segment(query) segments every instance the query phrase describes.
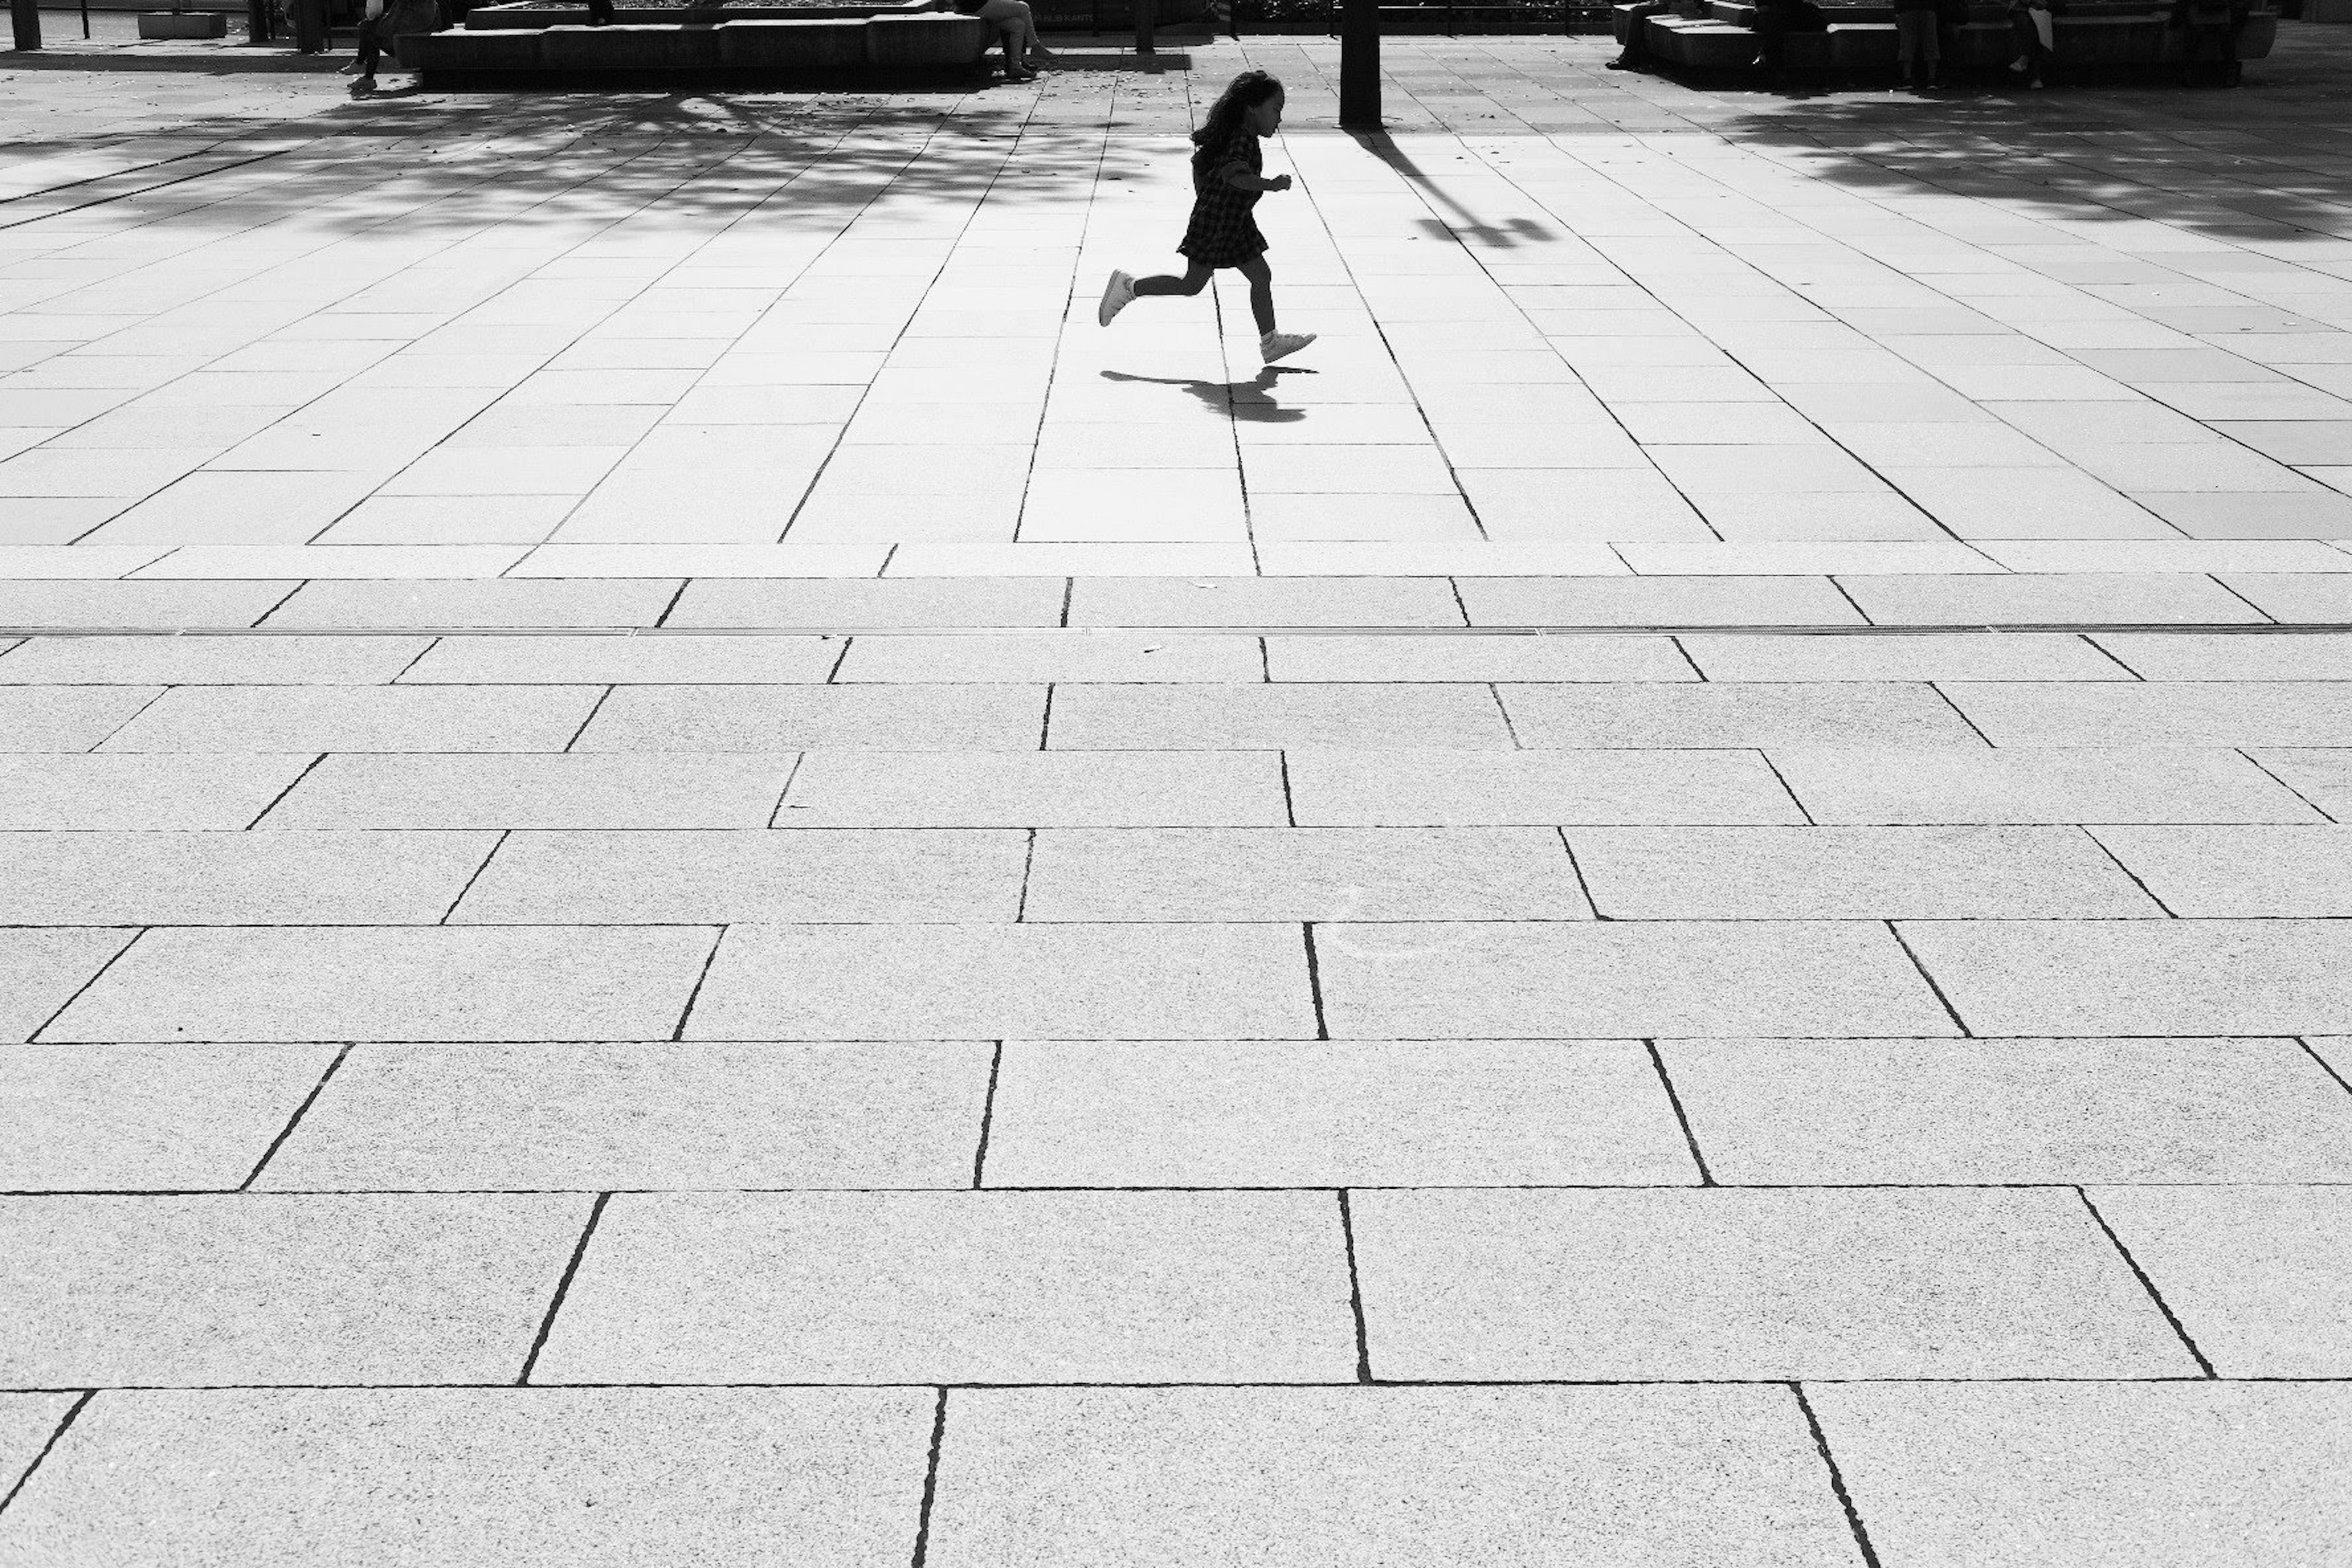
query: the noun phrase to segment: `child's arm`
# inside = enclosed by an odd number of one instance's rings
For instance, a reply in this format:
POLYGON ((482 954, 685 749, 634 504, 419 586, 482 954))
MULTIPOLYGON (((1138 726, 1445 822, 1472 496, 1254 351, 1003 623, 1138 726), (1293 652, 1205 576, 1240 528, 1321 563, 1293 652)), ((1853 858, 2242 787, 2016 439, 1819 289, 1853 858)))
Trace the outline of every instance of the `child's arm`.
POLYGON ((1264 193, 1287 191, 1294 182, 1288 174, 1265 177, 1250 171, 1246 165, 1236 158, 1219 172, 1224 183, 1235 189, 1264 193))

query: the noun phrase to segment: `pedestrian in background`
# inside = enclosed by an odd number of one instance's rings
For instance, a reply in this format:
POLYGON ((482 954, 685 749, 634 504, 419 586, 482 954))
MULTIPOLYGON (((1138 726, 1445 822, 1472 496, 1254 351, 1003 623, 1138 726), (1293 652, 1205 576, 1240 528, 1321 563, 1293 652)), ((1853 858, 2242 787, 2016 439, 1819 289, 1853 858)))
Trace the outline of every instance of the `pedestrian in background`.
POLYGON ((1930 89, 1940 85, 1940 23, 1938 0, 1894 0, 1894 16, 1897 31, 1898 69, 1904 84, 1921 89, 1930 89))

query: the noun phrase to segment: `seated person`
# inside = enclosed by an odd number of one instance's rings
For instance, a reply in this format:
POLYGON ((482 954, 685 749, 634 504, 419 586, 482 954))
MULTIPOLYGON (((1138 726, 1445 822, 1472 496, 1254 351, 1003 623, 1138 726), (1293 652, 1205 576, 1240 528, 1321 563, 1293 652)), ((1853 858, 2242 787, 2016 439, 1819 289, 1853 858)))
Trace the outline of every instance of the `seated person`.
POLYGON ((1031 80, 1037 73, 1029 60, 1050 61, 1055 58, 1038 40, 1031 7, 1022 0, 930 0, 921 10, 956 10, 990 25, 1001 37, 1008 80, 1031 80))
POLYGON ((2167 25, 2186 31, 2182 54, 2184 86, 2194 86, 2200 63, 2209 58, 2221 67, 2225 85, 2237 86, 2243 69, 2237 57, 2238 40, 2246 25, 2251 6, 2250 0, 2174 0, 2167 25))

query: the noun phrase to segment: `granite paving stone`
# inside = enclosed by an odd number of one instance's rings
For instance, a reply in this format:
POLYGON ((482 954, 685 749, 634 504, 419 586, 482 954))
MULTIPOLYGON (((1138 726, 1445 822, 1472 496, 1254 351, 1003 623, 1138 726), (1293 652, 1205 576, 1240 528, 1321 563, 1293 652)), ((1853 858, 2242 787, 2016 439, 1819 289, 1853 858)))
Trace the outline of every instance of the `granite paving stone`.
POLYGON ((177 687, 166 692, 103 742, 112 752, 561 752, 593 712, 604 690, 594 687, 177 687))
POLYGON ((660 624, 667 627, 798 627, 834 631, 885 627, 1047 627, 1059 625, 1068 583, 1060 576, 1000 577, 960 580, 753 579, 741 580, 698 579, 688 584, 660 624))
POLYGON ((114 687, 69 685, 0 686, 0 751, 18 752, 85 752, 117 732, 162 694, 160 688, 150 686, 114 687))
POLYGON ((1334 1037, 1474 1038, 1654 1037, 1680 1035, 1946 1036, 1959 1033, 1885 926, 1874 922, 1739 922, 1494 923, 1490 922, 1336 924, 1316 928, 1322 1010, 1334 1037))
MULTIPOLYGON (((13 1491, 50 1444, 53 1436, 79 1400, 79 1394, 61 1393, 0 1393, 0 1496, 13 1491)), ((5 1536, 0 1536, 0 1550, 6 1550, 5 1536)))
POLYGON ((119 930, 51 930, 0 926, 0 1042, 26 1041, 129 945, 139 933, 119 930))
POLYGON ((1491 689, 1478 685, 1330 684, 1168 687, 1077 685, 1056 687, 1045 738, 1055 750, 1238 750, 1296 747, 1381 749, 1407 747, 1508 748, 1514 742, 1491 689))
POLYGON ((1927 684, 1889 682, 1866 688, 1837 683, 1710 681, 1705 684, 1506 685, 1497 689, 1518 743, 1530 748, 1729 748, 1798 745, 1964 746, 1979 739, 1947 701, 1927 684))
MULTIPOLYGON (((708 927, 180 928, 151 931, 41 1033, 45 1040, 474 1040, 667 1037, 682 1016, 715 937, 708 927)), ((121 933, 73 933, 120 944, 121 933)))
POLYGON ((934 1395, 918 1389, 417 1389, 110 1390, 89 1406, 0 1525, 0 1562, 237 1562, 257 1568, 305 1568, 328 1560, 414 1568, 461 1562, 497 1563, 508 1568, 623 1568, 752 1559, 798 1568, 883 1564, 904 1554, 922 1489, 934 1395), (756 1488, 740 1484, 748 1473, 770 1478, 756 1488))
POLYGON ((1391 626, 1460 626, 1465 623, 1451 584, 1443 578, 1363 578, 1319 579, 1194 576, 1133 578, 1083 576, 1073 582, 1066 624, 1073 626, 1181 627, 1391 626))
POLYGON ((656 624, 680 587, 677 579, 580 579, 563 580, 312 581, 304 584, 266 617, 268 626, 331 629, 385 628, 457 628, 646 626, 656 624))
POLYGON ((264 811, 317 759, 308 754, 227 754, 193 755, 0 755, 0 830, 242 828, 264 811))
POLYGON ((2336 746, 2352 744, 2352 684, 2320 681, 2238 681, 2228 682, 2054 683, 1952 682, 1943 689, 1996 746, 2108 745, 2336 746))
POLYGON ((0 580, 0 625, 19 628, 119 630, 132 627, 180 628, 186 627, 231 628, 252 626, 302 584, 295 582, 258 581, 153 582, 0 580))
POLYGON ((331 1045, 224 1045, 198 1054, 176 1045, 100 1044, 66 1052, 46 1045, 0 1047, 0 1191, 232 1190, 246 1181, 336 1056, 331 1045))
POLYGON ((1334 635, 1272 637, 1265 639, 1266 672, 1275 682, 1618 681, 1680 681, 1698 679, 1669 639, 1634 637, 1383 636, 1361 637, 1334 635))
POLYGON ((656 1042, 467 1045, 368 1044, 355 1047, 256 1184, 263 1190, 579 1190, 707 1188, 969 1187, 990 1076, 991 1047, 973 1042, 810 1044, 656 1042))
POLYGON ((2305 749, 2248 749, 2244 754, 2279 779, 2296 795, 2333 820, 2343 821, 2352 817, 2352 748, 2309 748, 2305 749))
MULTIPOLYGON (((2307 681, 2352 679, 2352 637, 2306 633, 2289 636, 2230 634, 2101 634, 2095 641, 2143 679, 2151 681, 2307 681)), ((2031 675, 1999 679, 2043 679, 2031 675)))
POLYGON ((1796 576, 1679 576, 1673 578, 1463 578, 1458 585, 1470 625, 1481 626, 1537 625, 1661 626, 1860 626, 1867 623, 1854 606, 1828 578, 1796 576))
POLYGON ((582 752, 793 752, 815 749, 1029 751, 1038 750, 1046 715, 1045 688, 1031 685, 936 684, 918 686, 635 686, 615 688, 583 730, 572 749, 582 752))
POLYGON ((2352 915, 2352 829, 2315 826, 2289 827, 2239 826, 2101 827, 2095 836, 2171 912, 2186 918, 2292 916, 2338 917, 2352 915))
POLYGON ((2234 750, 2191 747, 2032 747, 1870 748, 1774 749, 1771 763, 1813 820, 1827 824, 1965 825, 2059 823, 2311 823, 2319 817, 2307 803, 2234 750))
MULTIPOLYGON (((264 829, 380 828, 705 829, 764 827, 776 809, 798 755, 688 753, 649 754, 338 755, 326 757, 294 784, 307 759, 298 759, 270 794, 286 793, 257 825, 264 829)), ((200 764, 211 759, 197 758, 160 760, 200 764)))
POLYGON ((1 1282, 0 1377, 14 1384, 191 1386, 247 1384, 369 1384, 510 1382, 519 1373, 540 1319, 589 1213, 582 1194, 223 1195, 184 1196, 53 1196, 0 1199, 0 1238, 16 1265, 1 1282))
POLYGON ((1339 1207, 1328 1193, 961 1193, 624 1194, 611 1203, 533 1373, 541 1383, 856 1382, 861 1383, 1332 1382, 1351 1379, 1356 1360, 1339 1207))
POLYGON ((1856 576, 1842 584, 1872 623, 1881 625, 2097 625, 2254 623, 2265 619, 2263 614, 2210 577, 2191 574, 2110 574, 2081 573, 2026 575, 1856 576))
POLYGON ((1850 1384, 1816 1386, 1809 1394, 1856 1509, 1885 1563, 1978 1563, 2007 1568, 2061 1562, 2090 1568, 2200 1568, 2232 1563, 2326 1563, 2352 1531, 2352 1503, 2337 1481, 2352 1457, 2352 1391, 2340 1384, 2110 1382, 2080 1384, 1850 1384))
POLYGON ((1677 640, 1708 681, 1781 681, 2122 680, 2134 676, 2084 638, 2061 634, 2012 633, 1998 637, 1914 633, 1896 636, 1691 635, 1677 640))
POLYGON ((835 679, 844 683, 994 682, 1254 682, 1262 679, 1262 659, 1255 639, 1247 637, 1054 632, 1024 634, 937 636, 898 635, 857 637, 853 640, 835 679))
POLYGON ((2352 1031, 2352 930, 2328 920, 2231 920, 2158 921, 1906 921, 1902 935, 1972 1033, 1983 1035, 2198 1035, 2327 1034, 2352 1031))
POLYGON ((747 925, 730 928, 706 978, 683 1037, 782 1040, 950 1038, 1301 1038, 1317 1032, 1302 932, 1289 925, 1071 924, 1008 926, 747 925))
POLYGON ((1699 1179, 1664 1089, 1641 1046, 1632 1042, 1013 1042, 1007 1043, 993 1104, 983 1184, 992 1187, 1655 1185, 1696 1183, 1699 1179))
POLYGON ((2158 918, 2165 912, 2088 835, 2070 827, 1575 827, 1565 836, 1599 913, 1612 920, 2158 918))
POLYGON ((795 774, 776 821, 779 827, 1021 827, 1280 826, 1286 819, 1281 759, 1276 752, 1104 752, 812 753, 795 774))
POLYGON ((1020 832, 934 831, 776 832, 754 828, 731 831, 527 831, 509 836, 448 915, 451 924, 719 924, 727 922, 1011 921, 1019 909, 1027 840, 1020 832))
POLYGON ((1795 823, 1803 820, 1797 805, 1759 754, 1752 751, 1601 751, 1528 752, 1442 751, 1308 751, 1286 754, 1296 817, 1302 826, 1441 826, 1620 823, 1795 823))
POLYGON ((950 1397, 928 1559, 949 1568, 1134 1568, 1177 1560, 1203 1568, 1298 1568, 1329 1563, 1470 1568, 1507 1563, 1567 1561, 1599 1568, 1839 1568, 1854 1561, 1853 1539, 1821 1479, 1820 1463, 1793 1401, 1780 1389, 1653 1386, 1517 1388, 956 1390, 950 1397))
POLYGON ((1896 1188, 1863 1190, 1373 1191, 1354 1196, 1355 1250, 1375 1376, 1514 1381, 2160 1377, 2195 1374, 2190 1356, 2074 1193, 2047 1190, 1896 1188))
POLYGON ((2221 1377, 2345 1379, 2352 1368, 2352 1307, 2347 1307, 2352 1268, 2352 1188, 2338 1185, 2096 1187, 2086 1191, 2221 1377))
POLYGON ((2352 1098, 2292 1040, 2278 1038, 1997 1039, 1956 1043, 1946 1039, 1661 1041, 1659 1051, 1714 1179, 1729 1185, 2072 1183, 2225 1183, 2344 1182, 2352 1168, 2352 1098))
POLYGON ((2219 580, 2273 620, 2285 624, 2312 623, 2338 626, 2352 621, 2352 580, 2340 580, 2336 574, 2232 573, 2219 580))
POLYGON ((121 686, 372 684, 392 680, 429 646, 422 639, 387 637, 350 637, 287 636, 271 637, 80 636, 31 639, 0 658, 0 683, 121 686))
POLYGON ((1048 830, 1039 833, 1031 860, 1023 918, 1030 921, 1430 920, 1580 920, 1591 911, 1557 834, 1542 828, 1318 828, 1048 830))
POLYGON ((482 635, 442 638, 399 676, 403 684, 596 684, 794 683, 824 681, 843 654, 841 642, 812 637, 727 637, 679 636, 557 636, 542 634, 525 637, 482 635))
POLYGON ((0 920, 27 925, 431 924, 442 918, 490 853, 492 834, 362 832, 254 836, 241 833, 88 831, 0 834, 0 857, 11 868, 0 886, 0 920))

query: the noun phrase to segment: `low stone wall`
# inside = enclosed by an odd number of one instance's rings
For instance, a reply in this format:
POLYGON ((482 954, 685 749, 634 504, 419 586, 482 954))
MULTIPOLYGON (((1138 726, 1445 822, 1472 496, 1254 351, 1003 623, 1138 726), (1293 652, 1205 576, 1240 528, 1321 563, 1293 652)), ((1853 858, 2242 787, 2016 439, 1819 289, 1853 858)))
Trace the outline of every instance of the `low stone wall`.
MULTIPOLYGON (((2177 64, 2182 59, 2186 34, 2167 25, 2170 7, 2155 0, 2080 0, 2053 6, 2056 61, 2061 65, 2129 67, 2177 64)), ((1743 68, 1756 60, 1755 6, 1741 0, 1707 0, 1638 20, 1631 5, 1615 6, 1616 34, 1622 42, 1637 22, 1645 27, 1643 47, 1654 57, 1669 64, 1700 69, 1743 68)), ((1891 5, 1823 5, 1830 25, 1825 32, 1787 34, 1784 58, 1788 67, 1801 69, 1893 69, 1897 60, 1896 31, 1891 5)), ((1948 66, 2001 67, 2016 54, 2011 28, 2004 5, 1980 3, 1969 5, 1967 21, 1946 31, 1942 58, 1948 66)), ((2264 58, 2275 44, 2276 14, 2260 10, 2250 16, 2237 46, 2240 59, 2264 58)))
POLYGON ((993 37, 992 29, 973 17, 934 13, 926 15, 803 19, 742 19, 707 24, 577 26, 562 22, 538 27, 471 27, 399 37, 394 49, 402 65, 424 72, 429 81, 457 83, 472 77, 588 76, 656 76, 678 73, 737 72, 827 78, 877 71, 905 73, 966 71, 977 66, 993 37))

